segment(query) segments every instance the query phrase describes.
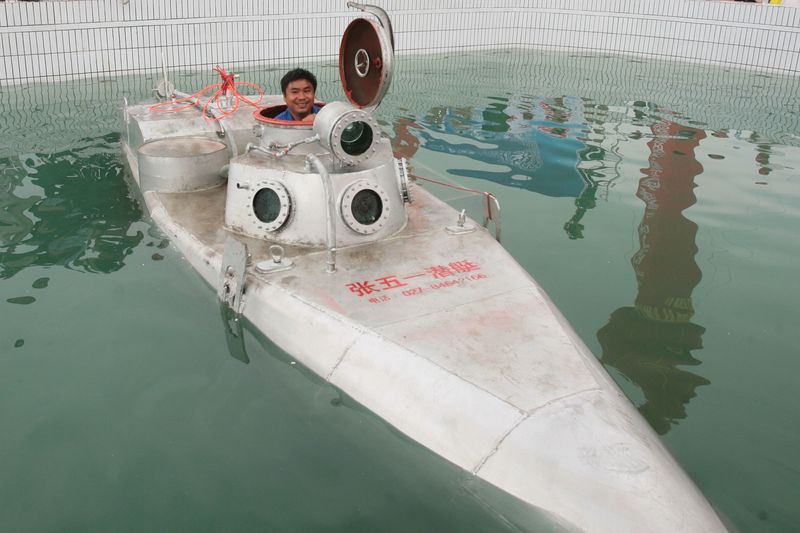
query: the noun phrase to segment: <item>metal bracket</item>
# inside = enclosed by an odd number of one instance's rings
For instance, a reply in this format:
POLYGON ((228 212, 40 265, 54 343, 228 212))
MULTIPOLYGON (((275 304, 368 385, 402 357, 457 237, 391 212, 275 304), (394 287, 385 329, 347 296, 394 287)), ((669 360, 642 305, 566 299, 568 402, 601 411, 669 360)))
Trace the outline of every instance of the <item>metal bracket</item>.
POLYGON ((471 233, 476 231, 476 225, 466 222, 466 213, 463 208, 459 214, 456 225, 446 226, 445 230, 450 234, 455 235, 459 235, 471 233))
POLYGON ((487 201, 485 209, 483 224, 482 224, 484 228, 488 228, 489 221, 494 221, 495 238, 497 242, 501 242, 502 225, 501 220, 501 210, 499 201, 493 194, 487 194, 487 201))
POLYGON ((284 249, 279 245, 273 245, 268 248, 272 259, 270 260, 258 262, 255 266, 255 270, 259 273, 265 274, 284 271, 291 269, 293 266, 293 260, 284 257, 284 249))
POLYGON ((222 303, 228 306, 238 315, 241 311, 242 299, 248 255, 247 248, 243 243, 229 236, 225 243, 225 247, 222 259, 219 284, 218 289, 218 296, 222 303))

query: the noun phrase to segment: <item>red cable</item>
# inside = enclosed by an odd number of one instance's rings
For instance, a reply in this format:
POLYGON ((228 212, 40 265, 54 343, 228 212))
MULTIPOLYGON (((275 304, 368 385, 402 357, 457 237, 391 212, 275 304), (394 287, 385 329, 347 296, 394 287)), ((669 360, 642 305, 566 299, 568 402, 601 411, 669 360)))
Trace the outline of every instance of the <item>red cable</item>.
POLYGON ((258 108, 258 104, 263 98, 264 94, 260 87, 256 84, 248 82, 236 82, 234 73, 227 73, 221 66, 217 66, 213 69, 222 77, 222 83, 211 84, 196 92, 185 97, 167 102, 161 102, 150 106, 149 109, 155 112, 170 113, 193 107, 203 94, 213 89, 217 89, 206 102, 202 109, 205 120, 220 120, 236 112, 242 100, 250 106, 258 108), (255 102, 242 95, 237 88, 237 84, 253 88, 258 92, 259 98, 255 102), (220 97, 229 93, 234 97, 233 106, 229 109, 223 108, 220 97), (220 114, 219 116, 210 116, 209 107, 214 103, 220 114))

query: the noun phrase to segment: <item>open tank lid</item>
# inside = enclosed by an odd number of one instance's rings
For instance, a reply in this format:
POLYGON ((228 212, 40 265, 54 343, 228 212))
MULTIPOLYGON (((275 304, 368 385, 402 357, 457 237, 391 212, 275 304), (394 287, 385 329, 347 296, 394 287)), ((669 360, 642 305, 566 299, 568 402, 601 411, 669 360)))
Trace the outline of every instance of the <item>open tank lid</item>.
POLYGON ((374 6, 357 4, 351 1, 347 4, 373 14, 379 19, 375 21, 361 18, 354 19, 345 30, 340 46, 339 61, 340 78, 345 94, 352 104, 360 108, 376 108, 389 88, 393 66, 394 45, 391 24, 385 11, 374 6))

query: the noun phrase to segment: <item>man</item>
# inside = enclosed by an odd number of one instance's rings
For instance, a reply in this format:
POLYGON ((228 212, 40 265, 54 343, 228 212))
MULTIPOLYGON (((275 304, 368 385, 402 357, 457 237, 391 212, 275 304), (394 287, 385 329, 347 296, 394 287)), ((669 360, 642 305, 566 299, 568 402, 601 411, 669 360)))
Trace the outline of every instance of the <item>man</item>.
POLYGON ((317 86, 316 77, 309 71, 298 68, 286 73, 281 81, 281 87, 287 109, 274 117, 279 120, 313 122, 316 114, 320 110, 320 106, 315 105, 315 93, 317 86))

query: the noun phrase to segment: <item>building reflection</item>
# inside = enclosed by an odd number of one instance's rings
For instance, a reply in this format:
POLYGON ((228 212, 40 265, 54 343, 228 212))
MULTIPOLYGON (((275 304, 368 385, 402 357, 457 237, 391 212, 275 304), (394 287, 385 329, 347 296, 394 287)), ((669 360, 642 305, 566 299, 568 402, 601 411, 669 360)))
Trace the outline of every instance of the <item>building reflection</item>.
POLYGON ((551 98, 495 98, 483 107, 433 107, 417 121, 411 118, 400 117, 394 120, 392 146, 396 156, 411 159, 420 147, 438 153, 464 157, 490 166, 478 170, 471 168, 451 168, 447 171, 453 175, 487 180, 507 186, 526 189, 546 196, 575 198, 575 211, 563 226, 569 239, 582 239, 585 227, 582 221, 587 212, 597 206, 598 195, 606 192, 620 174, 617 168, 622 158, 613 150, 603 145, 619 142, 619 132, 605 133, 608 108, 574 97, 556 97, 551 98))
MULTIPOLYGON (((768 143, 756 143, 756 152, 755 161, 757 165, 759 175, 767 177, 772 170, 772 167, 770 159, 772 155, 772 146, 768 143)), ((751 136, 753 142, 755 142, 756 133, 751 136)))
POLYGON ((9 278, 29 266, 62 266, 80 271, 107 273, 121 269, 126 258, 144 237, 143 233, 130 231, 132 224, 142 219, 142 211, 131 195, 123 177, 124 167, 117 156, 116 134, 96 139, 87 139, 85 144, 72 150, 51 154, 26 154, 14 159, 0 159, 0 175, 2 182, 0 189, 0 279, 9 278))
POLYGON ((575 210, 573 215, 563 226, 568 238, 572 240, 584 238, 584 225, 582 221, 586 213, 597 206, 597 200, 599 192, 607 195, 609 189, 620 175, 615 166, 621 162, 621 158, 618 153, 605 149, 601 144, 605 138, 605 135, 601 139, 585 145, 578 153, 577 169, 585 184, 583 190, 574 200, 575 210))
POLYGON ((548 104, 543 100, 514 100, 495 98, 483 107, 434 107, 418 121, 421 126, 414 134, 426 149, 438 153, 462 157, 484 164, 482 168, 448 168, 451 175, 481 179, 554 197, 579 197, 585 186, 584 179, 574 166, 572 172, 565 172, 564 161, 576 161, 576 154, 586 145, 577 138, 582 134, 583 122, 580 113, 582 106, 580 99, 551 99, 548 104))
POLYGON ((683 211, 695 203, 695 177, 703 171, 693 152, 706 135, 702 130, 688 128, 669 121, 657 123, 651 127, 653 138, 648 144, 650 150, 649 165, 639 183, 637 195, 645 204, 645 212, 638 229, 640 248, 631 261, 637 281, 638 293, 633 307, 621 307, 613 312, 608 323, 596 333, 602 349, 601 361, 606 365, 615 368, 642 390, 644 401, 639 410, 657 432, 663 434, 686 415, 686 405, 696 394, 696 388, 711 383, 705 378, 684 368, 701 364, 691 353, 702 348, 703 327, 691 322, 694 312, 691 295, 701 278, 701 272, 695 261, 697 225, 683 216, 683 211))
POLYGON ((391 144, 395 157, 401 158, 405 158, 410 161, 418 150, 420 143, 418 137, 410 130, 417 130, 422 129, 417 123, 410 119, 406 118, 399 118, 394 121, 393 127, 395 135, 391 140, 391 144))

